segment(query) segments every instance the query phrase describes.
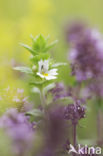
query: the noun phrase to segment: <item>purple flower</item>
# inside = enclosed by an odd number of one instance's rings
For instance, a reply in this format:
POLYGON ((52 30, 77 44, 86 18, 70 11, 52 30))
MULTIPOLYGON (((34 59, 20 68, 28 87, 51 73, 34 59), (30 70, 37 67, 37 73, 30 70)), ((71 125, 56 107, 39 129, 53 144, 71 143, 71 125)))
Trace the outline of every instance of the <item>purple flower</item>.
POLYGON ((78 86, 73 88, 74 87, 66 86, 62 83, 58 83, 57 82, 56 87, 51 90, 50 89, 50 93, 52 93, 53 99, 53 101, 55 101, 59 99, 62 99, 67 98, 71 100, 71 102, 72 100, 74 104, 76 100, 77 102, 77 100, 81 103, 85 104, 86 100, 91 97, 88 95, 86 96, 85 94, 85 96, 81 94, 81 93, 81 89, 79 85, 78 86), (81 98, 81 95, 82 95, 83 98, 81 98))
POLYGON ((95 29, 91 29, 82 25, 76 25, 76 24, 71 26, 74 28, 70 28, 70 31, 68 35, 69 37, 69 41, 71 45, 71 50, 70 48, 69 56, 68 58, 71 63, 72 71, 72 75, 75 75, 77 80, 81 82, 81 81, 89 79, 98 77, 103 76, 103 41, 102 37, 99 32, 95 29))
POLYGON ((26 156, 28 151, 32 148, 33 140, 34 136, 34 132, 32 124, 28 121, 27 117, 22 113, 17 113, 19 112, 15 109, 9 109, 0 119, 0 128, 2 128, 11 139, 12 143, 12 149, 15 155, 20 156, 18 155, 26 156))
POLYGON ((77 101, 75 104, 70 104, 67 106, 65 106, 64 113, 64 117, 67 121, 68 120, 72 121, 72 124, 77 124, 79 120, 85 117, 85 107, 83 106, 77 101))
POLYGON ((86 27, 87 29, 87 24, 82 21, 76 21, 78 20, 71 22, 72 23, 68 25, 70 26, 67 25, 66 29, 65 33, 66 31, 66 36, 67 42, 71 42, 69 43, 73 42, 71 43, 78 42, 78 36, 80 40, 81 38, 82 40, 82 35, 84 34, 86 27))

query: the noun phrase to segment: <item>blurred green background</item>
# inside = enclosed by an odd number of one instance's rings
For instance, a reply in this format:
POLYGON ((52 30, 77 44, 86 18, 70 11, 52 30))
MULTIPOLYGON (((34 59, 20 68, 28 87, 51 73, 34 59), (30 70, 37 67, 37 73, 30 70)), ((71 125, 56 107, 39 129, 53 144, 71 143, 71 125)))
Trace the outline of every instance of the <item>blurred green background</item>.
MULTIPOLYGON (((81 18, 89 23, 95 27, 98 27, 103 32, 103 21, 102 17, 103 11, 103 0, 0 0, 0 85, 0 89, 2 93, 2 89, 6 88, 9 86, 12 88, 16 87, 25 89, 27 95, 31 95, 29 89, 27 82, 27 77, 23 77, 19 75, 15 74, 12 68, 15 64, 25 65, 29 64, 29 59, 30 54, 18 44, 21 42, 31 44, 30 33, 35 37, 37 35, 41 33, 45 35, 45 36, 49 35, 51 36, 51 40, 58 39, 59 41, 58 45, 53 49, 52 54, 54 58, 58 61, 67 61, 68 46, 65 40, 64 31, 66 23, 77 18, 81 18)), ((95 115, 92 111, 92 106, 88 114, 88 119, 83 120, 83 123, 86 128, 79 130, 80 134, 82 133, 81 137, 87 136, 92 138, 96 135, 95 120, 95 115)), ((72 84, 73 79, 69 75, 69 71, 68 67, 64 67, 61 72, 61 81, 63 81, 67 84, 72 84)), ((4 110, 8 107, 7 102, 4 109, 4 103, 0 101, 0 111, 4 110)), ((12 102, 11 105, 13 107, 12 102)))

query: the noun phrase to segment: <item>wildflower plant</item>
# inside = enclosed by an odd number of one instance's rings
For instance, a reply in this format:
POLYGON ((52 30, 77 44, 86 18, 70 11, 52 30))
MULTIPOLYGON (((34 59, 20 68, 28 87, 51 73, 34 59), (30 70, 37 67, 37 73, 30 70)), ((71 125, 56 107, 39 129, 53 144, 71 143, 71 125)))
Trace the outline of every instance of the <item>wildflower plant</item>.
MULTIPOLYGON (((29 83, 35 88, 36 88, 36 92, 38 89, 38 93, 40 94, 42 106, 44 108, 46 104, 44 92, 45 89, 50 87, 50 88, 54 87, 54 84, 53 84, 58 78, 58 67, 64 65, 66 65, 66 63, 55 63, 55 62, 51 57, 49 51, 58 41, 56 40, 49 44, 48 42, 49 36, 45 38, 43 35, 39 35, 35 38, 32 36, 31 35, 32 41, 32 47, 28 46, 29 45, 21 44, 21 46, 22 46, 28 50, 31 54, 30 60, 31 64, 30 67, 15 67, 14 69, 25 73, 33 77, 33 81, 29 83)), ((33 90, 35 90, 34 88, 33 90)))

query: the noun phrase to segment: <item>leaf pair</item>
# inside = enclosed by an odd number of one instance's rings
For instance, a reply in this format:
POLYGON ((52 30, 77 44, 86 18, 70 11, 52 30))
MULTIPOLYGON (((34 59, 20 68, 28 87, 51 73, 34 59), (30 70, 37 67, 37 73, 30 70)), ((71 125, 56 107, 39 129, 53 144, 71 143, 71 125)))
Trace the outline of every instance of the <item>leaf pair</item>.
POLYGON ((42 35, 38 35, 35 39, 32 35, 31 37, 32 37, 33 44, 32 42, 32 47, 29 47, 28 45, 21 43, 21 46, 28 50, 33 56, 38 55, 40 54, 38 53, 44 53, 51 49, 58 41, 56 40, 49 44, 48 43, 48 37, 46 38, 42 35))

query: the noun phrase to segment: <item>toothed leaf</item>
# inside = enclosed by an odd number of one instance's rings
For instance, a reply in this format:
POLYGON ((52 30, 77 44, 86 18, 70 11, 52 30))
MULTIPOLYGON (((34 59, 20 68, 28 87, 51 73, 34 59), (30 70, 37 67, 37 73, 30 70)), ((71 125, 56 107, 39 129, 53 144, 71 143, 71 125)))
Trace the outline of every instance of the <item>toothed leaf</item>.
POLYGON ((20 45, 26 49, 33 55, 37 55, 37 54, 32 48, 25 44, 21 43, 20 45))
POLYGON ((29 74, 33 74, 32 69, 28 67, 15 67, 14 70, 16 70, 29 74))

